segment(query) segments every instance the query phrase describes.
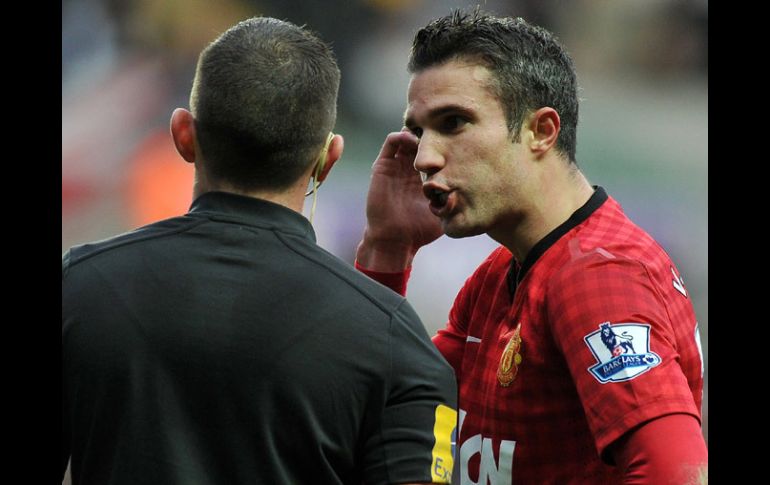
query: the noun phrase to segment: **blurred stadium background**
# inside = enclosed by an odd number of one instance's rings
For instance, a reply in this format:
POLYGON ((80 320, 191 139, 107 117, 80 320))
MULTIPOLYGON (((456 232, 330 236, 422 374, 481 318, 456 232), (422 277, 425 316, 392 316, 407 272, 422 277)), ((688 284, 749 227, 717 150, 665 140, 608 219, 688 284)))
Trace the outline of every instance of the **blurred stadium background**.
MULTIPOLYGON (((233 23, 258 14, 306 24, 333 45, 343 72, 336 132, 345 136, 346 152, 319 194, 315 226, 320 244, 351 264, 364 224, 364 206, 370 166, 387 132, 400 130, 408 77, 405 66, 412 35, 422 24, 455 8, 480 4, 483 9, 499 15, 520 16, 555 31, 575 59, 581 91, 577 160, 592 182, 603 186, 623 205, 628 215, 663 244, 681 271, 692 298, 700 324, 704 354, 708 355, 708 146, 708 0, 490 0, 486 1, 436 0, 62 0, 62 248, 122 232, 151 221, 185 212, 191 201, 192 168, 177 156, 167 130, 172 108, 186 107, 197 55, 204 46, 233 23)), ((457 290, 495 244, 486 236, 460 240, 442 238, 417 255, 408 295, 431 335, 443 324, 457 290)), ((707 357, 703 430, 708 439, 708 361, 707 357)))

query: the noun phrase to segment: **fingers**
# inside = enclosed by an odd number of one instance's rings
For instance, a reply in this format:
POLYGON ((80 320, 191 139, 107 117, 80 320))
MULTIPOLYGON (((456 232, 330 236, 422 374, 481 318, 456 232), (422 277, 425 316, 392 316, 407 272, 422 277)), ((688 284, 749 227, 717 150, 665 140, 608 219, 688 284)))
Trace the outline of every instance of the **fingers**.
POLYGON ((416 154, 418 140, 415 135, 408 131, 401 131, 388 134, 382 147, 378 158, 396 158, 397 156, 401 157, 416 154))

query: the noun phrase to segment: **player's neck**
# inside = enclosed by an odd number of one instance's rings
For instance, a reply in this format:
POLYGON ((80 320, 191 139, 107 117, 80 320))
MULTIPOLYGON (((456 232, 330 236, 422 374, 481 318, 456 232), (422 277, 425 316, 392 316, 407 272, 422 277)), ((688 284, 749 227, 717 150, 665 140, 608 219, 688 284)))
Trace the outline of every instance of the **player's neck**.
POLYGON ((570 216, 587 202, 595 191, 583 174, 577 168, 571 168, 566 171, 562 171, 555 173, 545 173, 540 182, 533 190, 529 199, 530 205, 517 215, 516 220, 505 229, 488 232, 490 236, 509 250, 517 261, 522 262, 537 243, 559 226, 568 220, 570 216))

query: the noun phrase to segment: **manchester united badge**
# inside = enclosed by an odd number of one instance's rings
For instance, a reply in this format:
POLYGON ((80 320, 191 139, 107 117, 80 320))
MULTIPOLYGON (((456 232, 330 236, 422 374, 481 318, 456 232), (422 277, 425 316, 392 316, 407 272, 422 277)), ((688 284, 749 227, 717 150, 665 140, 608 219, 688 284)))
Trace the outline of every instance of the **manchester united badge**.
POLYGON ((509 386, 517 376, 518 371, 518 367, 522 361, 522 357, 520 353, 521 345, 521 340, 520 333, 521 323, 519 322, 514 331, 502 354, 499 367, 497 373, 497 377, 500 384, 504 387, 509 386))

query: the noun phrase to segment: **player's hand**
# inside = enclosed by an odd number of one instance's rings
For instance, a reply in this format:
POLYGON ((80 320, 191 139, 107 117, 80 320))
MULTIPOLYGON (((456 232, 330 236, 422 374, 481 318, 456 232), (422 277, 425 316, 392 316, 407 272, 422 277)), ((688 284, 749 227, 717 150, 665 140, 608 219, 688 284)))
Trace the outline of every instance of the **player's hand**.
POLYGON ((439 219, 430 212, 428 199, 422 193, 422 181, 420 175, 414 168, 414 159, 417 152, 418 138, 408 131, 389 133, 373 166, 367 201, 367 225, 357 253, 357 261, 367 269, 386 272, 399 272, 409 266, 416 252, 423 246, 435 240, 443 234, 439 219))

